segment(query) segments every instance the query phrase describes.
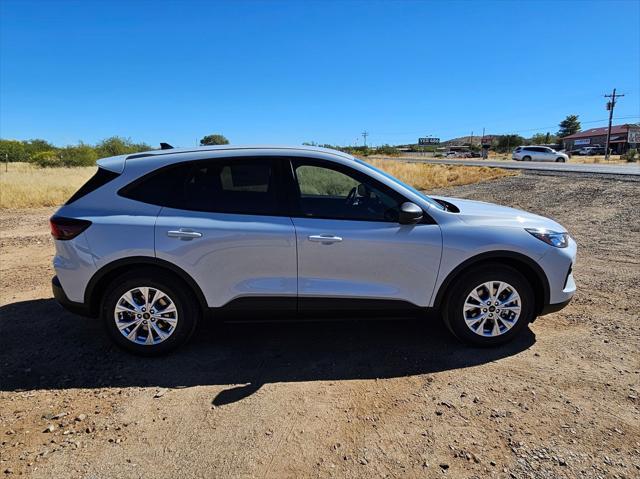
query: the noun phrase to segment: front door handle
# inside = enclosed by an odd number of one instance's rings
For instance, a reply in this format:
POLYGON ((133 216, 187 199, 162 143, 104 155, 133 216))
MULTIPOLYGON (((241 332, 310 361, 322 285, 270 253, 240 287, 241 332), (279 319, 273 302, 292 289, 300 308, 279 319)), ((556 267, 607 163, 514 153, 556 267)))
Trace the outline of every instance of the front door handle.
POLYGON ((319 242, 325 244, 330 244, 343 241, 342 240, 342 238, 338 236, 326 234, 323 234, 319 235, 312 235, 308 236, 309 241, 315 242, 319 242))
POLYGON ((173 230, 167 231, 167 236, 172 238, 189 239, 198 238, 202 237, 202 233, 195 231, 181 228, 178 230, 173 230))

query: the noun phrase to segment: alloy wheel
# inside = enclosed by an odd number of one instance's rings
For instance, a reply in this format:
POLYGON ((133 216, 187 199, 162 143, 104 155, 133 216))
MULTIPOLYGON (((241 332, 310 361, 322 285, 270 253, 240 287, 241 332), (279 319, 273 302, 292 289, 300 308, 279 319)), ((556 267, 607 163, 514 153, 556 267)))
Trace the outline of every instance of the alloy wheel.
POLYGON ((144 286, 131 289, 124 293, 115 304, 114 319, 117 327, 121 334, 133 343, 144 345, 156 345, 165 341, 174 333, 178 322, 178 312, 174 301, 164 292, 156 288, 144 286))
POLYGON ((515 325, 520 317, 522 307, 520 295, 515 288, 508 283, 498 280, 485 282, 473 288, 466 298, 463 308, 463 317, 468 328, 476 334, 485 337, 495 337, 503 335, 515 325))

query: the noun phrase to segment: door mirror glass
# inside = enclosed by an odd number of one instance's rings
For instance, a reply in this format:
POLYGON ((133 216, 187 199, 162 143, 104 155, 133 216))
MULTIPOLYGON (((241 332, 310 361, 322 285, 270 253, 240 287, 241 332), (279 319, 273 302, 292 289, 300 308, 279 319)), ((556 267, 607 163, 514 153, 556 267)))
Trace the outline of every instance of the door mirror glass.
POLYGON ((400 224, 414 224, 418 222, 422 219, 423 215, 423 210, 419 206, 414 203, 410 202, 405 202, 400 206, 399 221, 400 224))

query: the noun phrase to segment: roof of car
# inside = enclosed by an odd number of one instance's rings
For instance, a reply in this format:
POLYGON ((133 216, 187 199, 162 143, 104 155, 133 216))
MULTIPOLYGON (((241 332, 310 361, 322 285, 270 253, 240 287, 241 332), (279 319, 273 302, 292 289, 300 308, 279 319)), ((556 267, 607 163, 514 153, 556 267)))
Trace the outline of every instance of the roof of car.
MULTIPOLYGON (((254 152, 259 156, 270 155, 277 156, 301 154, 303 156, 309 156, 313 154, 329 155, 346 160, 355 161, 351 155, 336 150, 313 146, 282 146, 236 145, 218 145, 211 146, 184 148, 174 148, 162 149, 104 158, 97 161, 99 167, 119 174, 123 172, 126 164, 133 160, 136 164, 153 159, 162 160, 166 163, 188 160, 192 157, 200 159, 206 158, 206 152, 254 152)), ((245 156, 242 154, 232 154, 228 156, 245 156)))
POLYGON ((350 159, 352 156, 346 153, 337 150, 314 146, 289 146, 267 145, 214 145, 208 146, 164 149, 154 150, 127 155, 127 160, 131 159, 155 156, 180 154, 189 153, 200 153, 206 151, 210 151, 249 150, 283 150, 316 152, 335 155, 350 159))

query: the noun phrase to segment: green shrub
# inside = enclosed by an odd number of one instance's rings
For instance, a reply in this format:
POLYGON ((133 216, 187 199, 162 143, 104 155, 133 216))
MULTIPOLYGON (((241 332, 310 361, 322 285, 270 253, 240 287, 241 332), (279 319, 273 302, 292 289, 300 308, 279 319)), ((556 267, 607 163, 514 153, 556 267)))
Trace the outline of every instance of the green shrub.
POLYGON ((98 154, 94 148, 81 142, 78 146, 70 146, 63 148, 60 152, 60 156, 63 166, 73 167, 74 166, 93 166, 96 162, 98 158, 98 154))
POLYGON ((399 156, 401 152, 396 148, 387 144, 385 144, 375 149, 375 154, 393 156, 399 156))
POLYGON ((640 160, 640 154, 637 149, 629 149, 625 154, 621 155, 621 159, 626 161, 629 162, 636 162, 640 160))
POLYGON ((29 161, 41 167, 60 167, 64 166, 62 160, 59 156, 58 152, 54 151, 45 151, 34 154, 29 161))
POLYGON ((148 151, 152 149, 150 146, 144 143, 133 143, 130 138, 125 138, 114 136, 113 137, 107 138, 98 143, 95 147, 99 158, 135 153, 143 151, 148 151))
POLYGON ((20 141, 12 140, 6 140, 2 139, 0 142, 0 161, 19 162, 23 162, 28 161, 29 156, 24 144, 20 141))

